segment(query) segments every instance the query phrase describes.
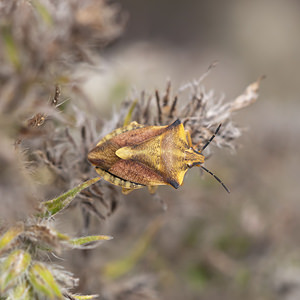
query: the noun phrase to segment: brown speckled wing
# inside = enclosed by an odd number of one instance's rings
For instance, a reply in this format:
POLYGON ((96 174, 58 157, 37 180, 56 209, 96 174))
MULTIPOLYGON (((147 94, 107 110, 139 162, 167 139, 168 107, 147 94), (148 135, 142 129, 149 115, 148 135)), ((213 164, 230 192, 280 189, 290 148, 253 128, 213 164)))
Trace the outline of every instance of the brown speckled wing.
POLYGON ((161 134, 166 131, 167 126, 147 126, 147 127, 135 129, 122 133, 114 137, 110 140, 111 143, 116 144, 120 147, 130 146, 138 144, 146 141, 160 135, 161 134))
POLYGON ((154 171, 148 167, 139 162, 130 160, 120 160, 114 164, 108 171, 112 174, 121 178, 132 182, 141 184, 146 185, 165 185, 170 184, 164 180, 164 179, 159 173, 154 171))

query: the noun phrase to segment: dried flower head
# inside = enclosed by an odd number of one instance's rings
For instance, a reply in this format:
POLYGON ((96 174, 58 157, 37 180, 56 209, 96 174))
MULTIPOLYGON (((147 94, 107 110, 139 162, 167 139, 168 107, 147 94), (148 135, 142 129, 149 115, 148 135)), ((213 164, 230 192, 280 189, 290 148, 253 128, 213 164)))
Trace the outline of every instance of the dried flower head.
MULTIPOLYGON (((78 85, 78 81, 73 74, 83 64, 91 66, 98 64, 99 50, 117 37, 122 31, 124 20, 117 5, 108 5, 104 0, 93 0, 83 1, 75 0, 67 1, 45 0, 23 1, 14 0, 10 1, 2 1, 0 5, 0 104, 0 158, 2 165, 8 167, 0 169, 0 178, 5 180, 1 181, 0 186, 5 205, 0 214, 4 216, 10 214, 9 220, 20 219, 29 211, 25 207, 32 207, 40 195, 40 186, 32 181, 32 176, 42 182, 44 177, 52 178, 51 173, 53 169, 49 172, 38 168, 38 162, 31 150, 43 151, 41 155, 51 170, 51 161, 55 159, 57 168, 53 174, 61 174, 60 178, 64 175, 59 171, 63 163, 58 161, 59 154, 65 150, 64 146, 58 147, 60 152, 53 154, 42 150, 54 140, 57 121, 65 127, 70 126, 73 121, 72 117, 60 113, 67 106, 64 102, 71 96, 82 96, 78 85), (68 98, 60 99, 61 88, 68 94, 68 98), (19 206, 25 208, 18 211, 19 206)), ((70 142, 69 133, 65 132, 65 138, 70 142)))
POLYGON ((208 71, 198 79, 183 86, 172 96, 171 91, 171 82, 168 82, 166 89, 162 95, 159 91, 155 91, 154 95, 142 92, 140 96, 124 101, 117 121, 113 120, 115 124, 111 124, 110 127, 115 127, 122 126, 126 115, 130 114, 131 119, 136 121, 141 124, 154 125, 166 125, 177 119, 181 120, 190 133, 193 143, 197 145, 200 150, 213 134, 219 124, 222 124, 221 130, 212 143, 220 147, 227 147, 234 149, 237 145, 236 140, 241 134, 239 127, 233 123, 233 113, 252 104, 257 100, 259 87, 262 77, 253 83, 249 85, 243 93, 231 102, 227 102, 221 97, 216 96, 213 90, 206 91, 203 81, 210 71, 212 67, 209 67, 208 71))

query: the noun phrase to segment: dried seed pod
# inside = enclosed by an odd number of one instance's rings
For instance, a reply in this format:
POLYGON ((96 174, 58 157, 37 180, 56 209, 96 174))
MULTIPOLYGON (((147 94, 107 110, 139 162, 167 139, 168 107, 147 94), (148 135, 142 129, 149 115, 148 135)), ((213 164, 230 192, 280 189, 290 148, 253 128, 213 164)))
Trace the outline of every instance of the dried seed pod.
MULTIPOLYGON (((188 169, 194 166, 200 166, 204 161, 204 156, 193 148, 189 132, 185 130, 183 124, 177 119, 172 125, 162 126, 146 126, 133 122, 129 125, 115 130, 106 136, 98 143, 96 147, 89 152, 88 159, 96 168, 96 172, 100 175, 107 181, 122 187, 122 191, 126 194, 133 190, 147 186, 150 192, 154 191, 156 186, 161 185, 170 185, 177 189, 183 182, 184 176, 188 169)), ((211 174, 227 189, 217 177, 206 169, 202 168, 211 174)), ((213 139, 213 135, 209 142, 213 139)))

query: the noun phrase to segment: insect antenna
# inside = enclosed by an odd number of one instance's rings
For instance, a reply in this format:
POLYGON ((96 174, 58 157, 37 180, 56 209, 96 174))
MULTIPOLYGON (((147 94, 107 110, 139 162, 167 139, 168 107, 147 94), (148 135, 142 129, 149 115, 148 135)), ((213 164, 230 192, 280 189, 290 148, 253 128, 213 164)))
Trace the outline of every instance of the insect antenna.
POLYGON ((219 124, 219 125, 216 130, 215 132, 211 137, 202 148, 200 151, 201 152, 210 144, 217 134, 222 124, 219 124))
POLYGON ((202 169, 214 177, 223 187, 227 192, 228 193, 230 193, 230 191, 226 186, 221 180, 220 178, 216 176, 216 175, 206 168, 201 165, 199 165, 202 169))
MULTIPOLYGON (((228 193, 230 193, 230 191, 226 186, 221 180, 220 178, 216 176, 216 175, 206 168, 198 163, 194 163, 193 165, 197 165, 199 166, 205 171, 214 177, 223 187, 226 191, 228 193)), ((220 123, 215 132, 202 148, 200 151, 193 150, 197 153, 200 154, 201 154, 204 149, 210 144, 217 134, 222 124, 221 125, 220 123)))
MULTIPOLYGON (((214 134, 211 137, 202 148, 200 151, 198 151, 194 149, 193 149, 196 153, 201 154, 204 149, 208 146, 215 137, 219 130, 222 124, 219 124, 219 125, 216 130, 214 134)), ((200 143, 200 142, 195 146, 196 148, 200 143)))

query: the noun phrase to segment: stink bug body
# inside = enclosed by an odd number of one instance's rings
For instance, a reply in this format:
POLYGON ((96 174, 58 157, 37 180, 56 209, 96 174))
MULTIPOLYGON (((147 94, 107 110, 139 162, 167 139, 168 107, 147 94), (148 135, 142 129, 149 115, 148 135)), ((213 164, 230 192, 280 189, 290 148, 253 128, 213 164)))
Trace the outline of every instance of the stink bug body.
MULTIPOLYGON (((183 182, 184 176, 188 169, 197 165, 201 167, 212 175, 228 190, 218 177, 200 165, 204 162, 204 156, 193 148, 189 132, 185 130, 180 120, 177 120, 170 125, 164 126, 146 126, 133 122, 128 125, 118 129, 107 135, 89 152, 88 159, 95 167, 97 173, 107 181, 122 187, 122 190, 125 194, 133 190, 147 186, 150 192, 154 191, 155 187, 159 185, 170 185, 177 189, 183 182)), ((213 136, 203 148, 205 148, 215 135, 213 136)))

